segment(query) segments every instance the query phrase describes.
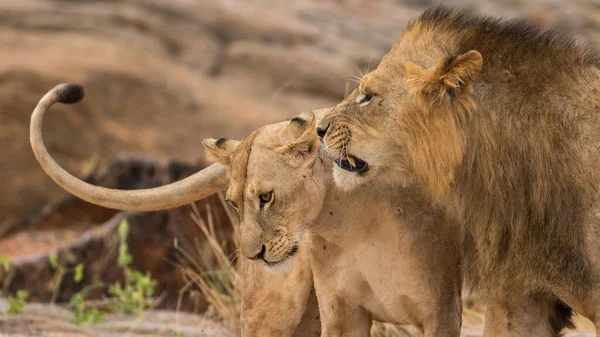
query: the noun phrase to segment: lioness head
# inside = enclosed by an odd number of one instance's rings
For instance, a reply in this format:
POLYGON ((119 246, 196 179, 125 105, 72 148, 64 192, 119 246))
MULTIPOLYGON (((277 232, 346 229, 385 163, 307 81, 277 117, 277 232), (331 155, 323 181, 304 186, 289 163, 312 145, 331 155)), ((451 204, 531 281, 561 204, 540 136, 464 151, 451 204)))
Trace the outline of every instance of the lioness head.
POLYGON ((289 121, 262 127, 240 142, 226 139, 207 139, 202 142, 207 150, 209 157, 226 165, 230 174, 230 181, 226 196, 226 200, 239 217, 240 225, 240 244, 242 253, 247 259, 261 260, 272 267, 281 265, 292 258, 299 248, 298 242, 302 232, 317 216, 322 206, 326 191, 322 180, 325 172, 322 163, 318 157, 319 144, 314 113, 308 112, 293 118, 289 121))
POLYGON ((434 33, 427 20, 422 19, 411 25, 375 70, 364 76, 355 90, 329 113, 321 122, 318 129, 319 136, 323 139, 328 153, 335 158, 334 177, 337 185, 349 190, 375 177, 393 177, 397 182, 398 176, 408 180, 419 177, 434 194, 443 194, 449 188, 454 168, 462 159, 464 144, 463 136, 459 129, 461 120, 475 105, 471 97, 474 81, 482 67, 482 55, 474 50, 460 50, 452 45, 453 34, 445 34, 443 27, 434 33))

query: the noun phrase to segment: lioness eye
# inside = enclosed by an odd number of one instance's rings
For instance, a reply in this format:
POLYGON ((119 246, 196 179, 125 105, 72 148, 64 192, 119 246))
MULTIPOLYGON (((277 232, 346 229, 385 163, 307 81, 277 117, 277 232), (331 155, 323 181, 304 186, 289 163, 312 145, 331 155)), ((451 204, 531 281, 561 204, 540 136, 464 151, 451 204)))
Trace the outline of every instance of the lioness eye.
POLYGON ((238 207, 237 203, 236 203, 233 201, 227 198, 226 199, 226 200, 229 204, 236 212, 238 211, 238 207))
POLYGON ((263 206, 271 201, 273 197, 273 195, 272 191, 264 193, 263 193, 259 195, 260 203, 260 207, 262 208, 263 206))
POLYGON ((370 102, 374 95, 371 93, 369 93, 367 92, 357 97, 357 102, 361 105, 365 105, 370 102))

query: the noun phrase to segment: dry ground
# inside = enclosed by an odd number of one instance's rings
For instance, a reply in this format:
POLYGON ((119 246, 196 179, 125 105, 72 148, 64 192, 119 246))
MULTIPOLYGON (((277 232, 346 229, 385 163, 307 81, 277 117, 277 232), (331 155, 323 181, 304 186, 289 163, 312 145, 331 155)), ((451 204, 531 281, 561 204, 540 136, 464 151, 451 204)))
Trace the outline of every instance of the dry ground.
MULTIPOLYGON (((141 316, 126 316, 110 315, 101 323, 86 327, 81 327, 70 323, 72 314, 61 307, 42 304, 31 305, 27 306, 24 313, 18 316, 6 316, 0 319, 0 336, 15 337, 35 336, 52 337, 56 336, 67 337, 106 337, 129 336, 133 337, 156 336, 174 337, 178 336, 193 337, 236 337, 235 332, 227 328, 223 323, 216 320, 186 313, 170 311, 149 311, 141 316)), ((482 337, 481 321, 477 314, 466 313, 462 337, 482 337)), ((407 337, 416 336, 411 328, 406 328, 407 334, 397 333, 392 336, 373 336, 376 337, 407 337)), ((594 333, 579 332, 566 334, 565 337, 593 337, 594 333)), ((6 301, 0 300, 0 310, 5 310, 7 306, 6 301)))

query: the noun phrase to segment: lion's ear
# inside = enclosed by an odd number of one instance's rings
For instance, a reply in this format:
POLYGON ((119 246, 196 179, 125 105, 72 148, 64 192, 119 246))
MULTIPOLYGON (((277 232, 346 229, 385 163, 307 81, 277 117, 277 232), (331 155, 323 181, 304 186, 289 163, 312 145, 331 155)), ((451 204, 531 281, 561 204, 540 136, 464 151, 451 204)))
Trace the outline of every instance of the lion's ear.
POLYGON ((407 62, 405 66, 408 76, 409 87, 411 91, 425 102, 432 104, 443 104, 468 95, 472 92, 473 84, 483 65, 483 59, 480 53, 474 49, 463 54, 448 58, 439 62, 438 65, 430 69, 424 69, 417 65, 411 62, 407 62))
POLYGON ((297 166, 310 165, 316 158, 318 153, 319 139, 316 130, 316 119, 313 112, 309 111, 292 118, 287 126, 283 131, 282 137, 284 145, 279 150, 284 159, 292 165, 297 166))
POLYGON ((208 159, 212 161, 219 162, 226 165, 231 165, 231 157, 239 145, 240 141, 223 138, 216 139, 208 138, 202 141, 203 146, 204 145, 208 159))

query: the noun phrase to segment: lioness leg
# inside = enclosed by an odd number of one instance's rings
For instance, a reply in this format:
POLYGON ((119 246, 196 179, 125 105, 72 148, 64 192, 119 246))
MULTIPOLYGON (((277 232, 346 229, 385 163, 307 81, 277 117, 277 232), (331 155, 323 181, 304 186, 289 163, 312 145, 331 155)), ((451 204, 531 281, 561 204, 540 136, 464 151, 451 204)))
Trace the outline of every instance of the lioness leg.
POLYGON ((321 317, 322 328, 321 337, 369 337, 372 323, 372 317, 364 308, 350 305, 340 296, 334 296, 321 300, 324 296, 319 296, 319 306, 321 317))
POLYGON ((449 308, 448 310, 441 311, 429 320, 424 322, 423 327, 419 329, 418 337, 423 337, 459 337, 462 322, 459 310, 455 316, 451 314, 457 310, 453 308, 449 308))
POLYGON ((486 313, 486 320, 484 328, 484 337, 519 337, 523 336, 542 337, 553 337, 560 336, 560 331, 569 325, 570 319, 571 309, 560 302, 547 296, 539 295, 514 295, 499 299, 489 299, 486 313))

